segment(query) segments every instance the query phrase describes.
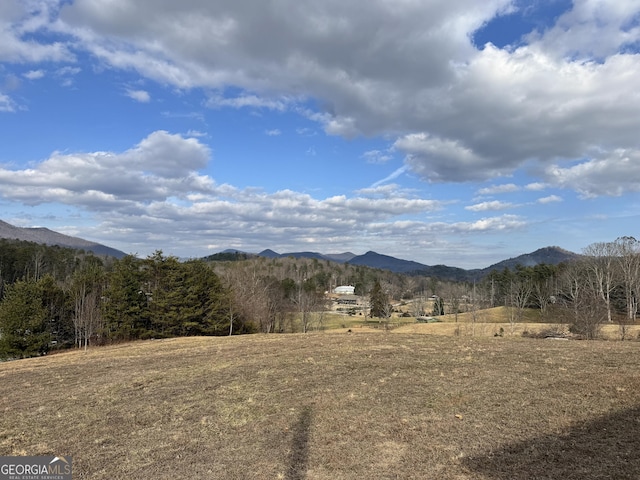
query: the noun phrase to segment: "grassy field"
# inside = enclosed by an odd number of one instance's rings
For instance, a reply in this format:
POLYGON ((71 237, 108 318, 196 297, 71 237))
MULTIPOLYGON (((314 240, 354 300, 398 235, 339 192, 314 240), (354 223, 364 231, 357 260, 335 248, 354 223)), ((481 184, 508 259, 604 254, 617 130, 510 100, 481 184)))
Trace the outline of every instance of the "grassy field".
POLYGON ((495 479, 640 479, 640 342, 538 340, 518 337, 456 337, 379 332, 363 328, 351 333, 334 334, 256 335, 227 338, 189 338, 141 342, 0 364, 0 455, 73 455, 75 478, 98 479, 495 479))
MULTIPOLYGON (((522 322, 514 323, 509 322, 510 314, 509 309, 505 307, 496 307, 477 311, 475 315, 471 313, 459 313, 457 318, 453 315, 444 315, 437 318, 438 322, 430 323, 417 323, 415 317, 407 317, 393 316, 388 323, 389 330, 395 333, 412 333, 457 336, 493 336, 497 334, 505 336, 521 336, 525 331, 534 334, 545 331, 554 331, 560 333, 569 333, 569 325, 541 322, 541 317, 539 311, 535 309, 525 309, 522 316, 522 322)), ((343 333, 348 330, 357 331, 362 328, 376 331, 386 326, 378 320, 369 318, 365 321, 364 317, 359 315, 351 316, 334 313, 324 313, 322 317, 322 323, 313 323, 311 327, 312 331, 321 329, 330 333, 343 333)), ((618 324, 606 324, 601 327, 600 338, 610 340, 618 340, 622 337, 618 324)), ((640 325, 626 325, 625 339, 640 339, 640 325)))

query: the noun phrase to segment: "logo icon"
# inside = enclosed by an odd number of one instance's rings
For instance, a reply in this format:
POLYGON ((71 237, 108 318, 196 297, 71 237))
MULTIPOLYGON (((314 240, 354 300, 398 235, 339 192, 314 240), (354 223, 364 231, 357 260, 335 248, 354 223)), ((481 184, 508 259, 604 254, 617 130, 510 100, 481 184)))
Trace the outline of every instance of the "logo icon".
POLYGON ((21 457, 9 456, 2 456, 0 459, 0 480, 72 480, 72 456, 25 456, 21 457))

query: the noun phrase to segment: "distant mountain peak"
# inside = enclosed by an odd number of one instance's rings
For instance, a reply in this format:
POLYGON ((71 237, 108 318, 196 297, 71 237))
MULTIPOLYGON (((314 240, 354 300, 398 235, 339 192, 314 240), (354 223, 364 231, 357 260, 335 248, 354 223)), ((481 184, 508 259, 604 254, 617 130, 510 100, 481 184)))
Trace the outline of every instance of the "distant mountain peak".
POLYGON ((359 265, 388 270, 398 273, 406 273, 415 272, 427 268, 427 266, 417 262, 395 258, 391 256, 378 253, 370 250, 364 254, 353 258, 349 262, 350 265, 359 265))
POLYGON ((259 253, 258 252, 258 256, 262 257, 271 258, 279 258, 280 256, 280 254, 270 249, 266 249, 259 253))
POLYGON ((580 255, 557 246, 551 246, 538 249, 536 251, 504 260, 484 269, 487 273, 493 270, 504 270, 505 268, 512 269, 519 265, 526 267, 531 267, 540 264, 550 264, 555 265, 578 258, 580 255))
POLYGON ((324 256, 330 260, 342 263, 348 262, 355 257, 357 256, 351 252, 345 252, 343 253, 337 253, 325 254, 324 256))

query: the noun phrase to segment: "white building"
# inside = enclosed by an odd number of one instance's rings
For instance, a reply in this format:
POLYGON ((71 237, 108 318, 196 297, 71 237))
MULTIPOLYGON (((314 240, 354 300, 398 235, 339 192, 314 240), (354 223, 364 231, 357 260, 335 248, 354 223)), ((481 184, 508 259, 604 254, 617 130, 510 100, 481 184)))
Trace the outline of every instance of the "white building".
POLYGON ((353 286, 337 286, 333 291, 334 294, 343 295, 354 295, 355 291, 355 287, 353 286))

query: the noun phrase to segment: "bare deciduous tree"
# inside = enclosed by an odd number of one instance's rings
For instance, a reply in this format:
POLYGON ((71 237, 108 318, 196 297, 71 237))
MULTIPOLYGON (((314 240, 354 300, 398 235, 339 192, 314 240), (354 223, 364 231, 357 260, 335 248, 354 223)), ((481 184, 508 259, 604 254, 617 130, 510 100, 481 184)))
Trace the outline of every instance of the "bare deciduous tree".
POLYGON ((587 246, 583 251, 585 257, 587 269, 587 274, 592 277, 592 282, 595 286, 600 297, 604 302, 606 307, 608 323, 612 323, 611 294, 616 287, 615 276, 616 258, 619 253, 619 249, 616 243, 612 242, 598 242, 587 246))
POLYGON ((103 288, 103 280, 104 272, 101 266, 96 263, 88 260, 82 267, 75 272, 72 280, 71 293, 74 304, 74 314, 73 319, 75 334, 75 342, 77 347, 83 347, 86 351, 93 336, 102 330, 101 299, 103 288))
POLYGON ((588 274, 589 268, 585 261, 574 261, 563 271, 563 289, 562 302, 569 314, 572 332, 582 335, 589 340, 597 338, 602 324, 606 319, 606 309, 601 299, 598 286, 588 274))
POLYGON ((638 310, 638 296, 640 288, 640 242, 632 237, 621 237, 616 240, 618 266, 620 270, 621 280, 625 295, 627 308, 627 318, 631 321, 635 321, 638 310))

